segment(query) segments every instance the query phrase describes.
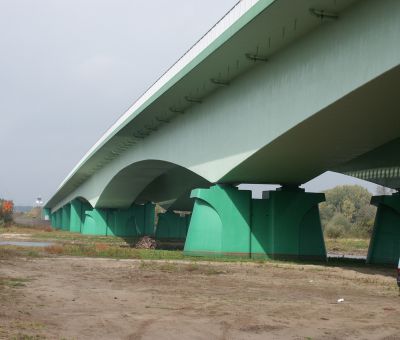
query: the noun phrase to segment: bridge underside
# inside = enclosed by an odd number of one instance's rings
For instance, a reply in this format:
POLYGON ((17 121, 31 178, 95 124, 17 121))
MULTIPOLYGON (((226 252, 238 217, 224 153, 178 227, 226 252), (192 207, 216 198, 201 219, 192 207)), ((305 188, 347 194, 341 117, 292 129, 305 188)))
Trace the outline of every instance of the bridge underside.
MULTIPOLYGON (((154 228, 154 202, 168 210, 193 210, 192 217, 172 215, 169 211, 160 219, 163 231, 157 235, 180 238, 187 236, 185 250, 188 254, 202 254, 327 259, 317 207, 324 195, 301 192, 297 187, 328 170, 337 171, 396 189, 400 189, 400 95, 400 51, 398 42, 400 4, 395 1, 347 1, 339 20, 319 25, 310 17, 308 2, 296 2, 296 13, 288 11, 288 2, 276 1, 269 10, 263 12, 190 74, 168 90, 163 98, 150 105, 129 124, 124 127, 71 177, 47 206, 52 209, 54 226, 84 232, 136 236, 158 233, 154 228), (241 183, 280 184, 283 189, 268 193, 263 200, 252 200, 249 192, 235 190, 234 186, 241 183), (269 61, 254 60, 250 64, 245 52, 257 51, 260 44, 269 61), (204 86, 210 91, 194 105, 193 100, 204 86), (280 43, 272 49, 268 49, 265 42, 272 37, 280 43), (184 111, 176 109, 188 95, 190 104, 184 111), (274 16, 285 15, 285 25, 277 24, 274 16), (170 231, 174 223, 181 226, 177 232, 170 231), (169 115, 158 118, 158 113, 166 111, 169 115), (226 80, 234 68, 238 73, 226 80), (244 64, 245 72, 237 71, 244 64), (262 37, 263 31, 272 33, 262 37)), ((378 210, 368 261, 395 263, 400 255, 400 196, 372 200, 378 210)))
MULTIPOLYGON (((400 103, 400 97, 397 92, 400 87, 400 67, 399 65, 340 99, 288 131, 255 153, 224 176, 219 183, 262 183, 292 185, 300 185, 329 170, 344 173, 372 168, 391 167, 400 165, 400 157, 397 146, 400 135, 400 117, 399 113, 400 103)), ((399 181, 387 181, 386 186, 394 188, 398 188, 399 181)), ((379 182, 379 177, 372 176, 367 180, 379 182)))

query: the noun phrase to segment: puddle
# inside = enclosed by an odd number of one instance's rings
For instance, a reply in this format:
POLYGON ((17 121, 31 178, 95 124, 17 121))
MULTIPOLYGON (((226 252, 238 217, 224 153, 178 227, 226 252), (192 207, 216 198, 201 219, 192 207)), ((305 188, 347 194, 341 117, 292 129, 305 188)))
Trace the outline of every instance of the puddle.
POLYGON ((19 241, 0 241, 0 246, 4 245, 8 245, 26 247, 45 247, 53 245, 55 243, 47 242, 37 242, 19 241))
POLYGON ((30 239, 31 235, 32 234, 26 234, 8 233, 2 233, 1 235, 0 233, 0 237, 4 239, 30 239))

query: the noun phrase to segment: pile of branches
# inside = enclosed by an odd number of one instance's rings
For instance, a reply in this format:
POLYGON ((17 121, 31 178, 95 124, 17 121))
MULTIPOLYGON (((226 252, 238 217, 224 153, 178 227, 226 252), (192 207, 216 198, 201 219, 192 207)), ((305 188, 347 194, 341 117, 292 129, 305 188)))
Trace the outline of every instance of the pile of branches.
POLYGON ((140 249, 156 249, 157 245, 156 240, 155 240, 148 236, 144 236, 135 244, 135 248, 140 249))

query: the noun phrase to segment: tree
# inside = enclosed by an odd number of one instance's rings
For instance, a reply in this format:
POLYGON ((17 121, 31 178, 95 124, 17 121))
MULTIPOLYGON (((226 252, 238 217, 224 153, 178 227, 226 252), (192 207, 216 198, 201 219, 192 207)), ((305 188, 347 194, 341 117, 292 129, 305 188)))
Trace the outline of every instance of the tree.
POLYGON ((328 236, 329 233, 341 236, 345 235, 363 237, 370 235, 372 231, 376 208, 370 204, 371 195, 367 189, 357 185, 338 186, 325 192, 326 197, 326 201, 320 205, 320 214, 323 227, 328 236))
POLYGON ((3 225, 8 223, 12 221, 14 205, 12 201, 8 200, 0 199, 0 225, 3 225))

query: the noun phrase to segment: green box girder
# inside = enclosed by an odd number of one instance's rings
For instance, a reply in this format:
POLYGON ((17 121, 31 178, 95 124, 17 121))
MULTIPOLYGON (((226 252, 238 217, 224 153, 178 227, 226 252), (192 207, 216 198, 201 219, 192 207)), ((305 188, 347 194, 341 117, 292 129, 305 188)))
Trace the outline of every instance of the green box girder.
POLYGON ((251 199, 251 192, 243 191, 227 186, 216 185, 208 189, 199 189, 193 190, 191 196, 196 198, 184 251, 188 255, 212 255, 216 256, 229 255, 248 257, 283 258, 326 260, 326 252, 317 204, 324 201, 324 194, 306 193, 300 189, 286 189, 270 192, 268 199, 256 200, 251 199))

